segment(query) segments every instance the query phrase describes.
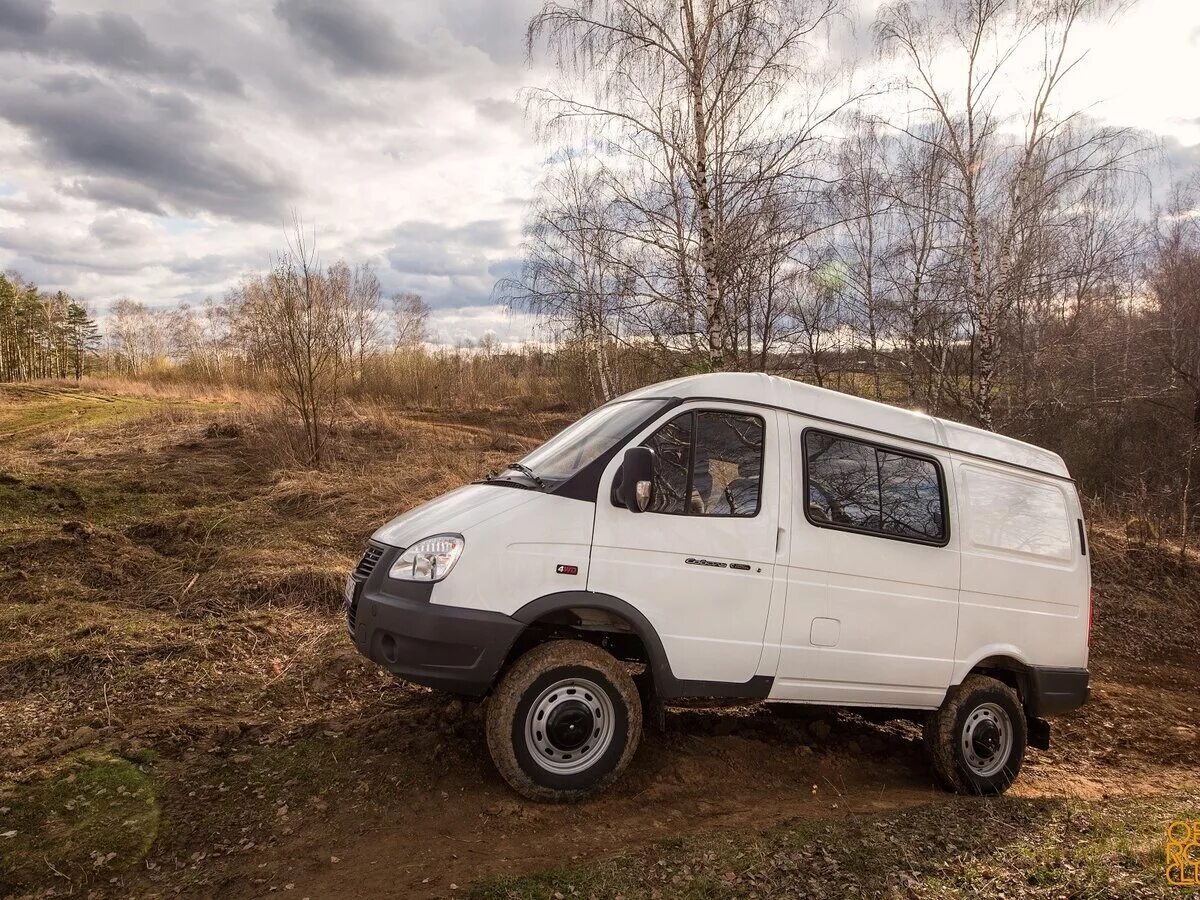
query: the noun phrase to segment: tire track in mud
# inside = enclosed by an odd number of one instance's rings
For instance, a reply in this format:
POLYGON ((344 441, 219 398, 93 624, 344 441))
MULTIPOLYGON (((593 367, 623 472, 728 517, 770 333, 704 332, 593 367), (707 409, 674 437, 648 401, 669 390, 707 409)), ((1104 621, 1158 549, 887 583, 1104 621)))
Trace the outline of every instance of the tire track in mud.
MULTIPOLYGON (((960 808, 963 800, 936 788, 914 725, 876 726, 853 717, 835 717, 831 735, 821 726, 779 722, 761 707, 744 716, 745 710, 671 710, 667 734, 649 734, 628 773, 608 794, 578 805, 549 805, 526 802, 507 789, 485 761, 437 779, 431 788, 405 796, 392 812, 345 819, 341 828, 307 828, 222 884, 222 892, 232 896, 262 896, 270 886, 292 884, 294 895, 316 897, 447 897, 478 879, 556 869, 705 832, 758 833, 787 823, 830 821, 921 806, 960 808)), ((1048 753, 1031 752, 1026 769, 1011 792, 1014 797, 1091 799, 1161 793, 1199 783, 1192 769, 1143 759, 1119 768, 1073 763, 1072 747, 1061 747, 1048 753)), ((977 798, 981 815, 987 815, 988 798, 977 798)))

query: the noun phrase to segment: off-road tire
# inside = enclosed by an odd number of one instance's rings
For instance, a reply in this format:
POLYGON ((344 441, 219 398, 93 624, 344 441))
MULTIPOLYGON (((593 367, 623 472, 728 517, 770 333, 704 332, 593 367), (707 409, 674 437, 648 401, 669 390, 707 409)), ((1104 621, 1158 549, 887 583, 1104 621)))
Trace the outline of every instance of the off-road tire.
POLYGON ((1011 687, 991 677, 974 674, 966 677, 961 684, 951 689, 941 707, 927 718, 924 728, 924 739, 934 773, 943 787, 956 793, 974 795, 998 795, 1006 791, 1019 774, 1027 744, 1027 723, 1019 696, 1011 687), (964 731, 970 716, 986 704, 991 704, 1006 712, 1011 732, 1011 747, 1001 770, 986 776, 977 773, 968 765, 963 744, 964 731))
POLYGON ((636 752, 642 733, 642 708, 637 688, 622 663, 600 647, 582 641, 558 640, 538 645, 520 657, 504 675, 488 700, 486 732, 489 752, 501 776, 517 792, 530 799, 553 802, 575 802, 602 791, 620 775, 636 752), (531 708, 548 686, 573 677, 587 680, 605 693, 613 711, 609 745, 586 770, 567 774, 548 771, 533 758, 525 736, 531 708))

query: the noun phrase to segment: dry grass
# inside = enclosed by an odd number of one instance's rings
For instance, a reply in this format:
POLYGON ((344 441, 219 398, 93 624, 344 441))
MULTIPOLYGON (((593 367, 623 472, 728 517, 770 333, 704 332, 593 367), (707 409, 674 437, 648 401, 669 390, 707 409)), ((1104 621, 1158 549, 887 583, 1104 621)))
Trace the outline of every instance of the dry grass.
MULTIPOLYGON (((310 703, 304 684, 360 666, 343 633, 338 608, 344 579, 368 534, 391 517, 495 468, 537 442, 497 426, 418 421, 376 404, 356 404, 336 427, 333 464, 322 471, 294 467, 282 439, 289 427, 265 398, 208 395, 196 401, 154 392, 143 395, 180 401, 140 408, 137 415, 87 428, 51 427, 14 441, 2 452, 0 581, 7 599, 0 614, 0 720, 0 759, 16 772, 50 758, 69 735, 85 724, 155 739, 181 721, 204 722, 206 706, 232 718, 300 712, 300 723, 345 710, 340 692, 310 703), (203 693, 179 690, 185 684, 203 693)), ((353 684, 362 696, 375 696, 386 682, 375 669, 363 667, 353 684)), ((122 384, 83 384, 109 397, 122 384)), ((78 402, 79 391, 68 391, 57 402, 64 407, 78 402)), ((37 397, 23 402, 39 407, 52 401, 37 397)))
MULTIPOLYGON (((56 807, 77 752, 101 752, 102 760, 155 760, 156 772, 192 771, 191 754, 240 742, 273 748, 367 721, 424 692, 398 687, 384 672, 360 659, 347 640, 339 606, 343 582, 368 534, 390 517, 498 466, 538 438, 502 436, 492 427, 409 419, 397 411, 365 402, 350 408, 335 430, 333 463, 321 472, 297 466, 288 450, 290 427, 269 399, 218 392, 194 399, 171 389, 140 389, 135 396, 117 395, 122 385, 107 383, 4 393, 9 421, 22 423, 0 448, 0 760, 10 780, 4 791, 26 811, 0 828, 18 831, 0 868, 0 889, 58 879, 41 861, 45 854, 66 877, 60 884, 98 883, 129 870, 131 845, 108 850, 95 834, 113 827, 108 813, 89 824, 28 829, 43 812, 66 824, 68 813, 56 807), (117 858, 89 870, 87 842, 117 858), (92 417, 80 428, 73 411, 81 407, 92 417)), ((159 853, 174 854, 177 840, 209 840, 173 818, 176 837, 159 836, 159 853)), ((242 813, 215 803, 196 822, 217 830, 242 813)), ((262 755, 264 772, 291 765, 272 752, 262 755)), ((100 779, 107 763, 85 764, 80 777, 100 779)))
POLYGON ((1195 653, 1196 637, 1188 623, 1200 623, 1200 552, 1189 552, 1185 570, 1180 567, 1178 547, 1165 541, 1149 546, 1129 542, 1122 521, 1100 521, 1089 523, 1089 538, 1092 552, 1093 598, 1096 605, 1096 643, 1105 655, 1137 660, 1187 658, 1195 653))

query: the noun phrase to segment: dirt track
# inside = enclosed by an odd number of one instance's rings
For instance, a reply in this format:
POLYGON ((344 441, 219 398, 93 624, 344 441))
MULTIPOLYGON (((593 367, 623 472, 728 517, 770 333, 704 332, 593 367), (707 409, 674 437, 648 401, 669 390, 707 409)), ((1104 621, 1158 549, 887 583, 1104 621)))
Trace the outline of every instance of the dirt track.
MULTIPOLYGON (((48 424, 11 441, 0 457, 5 505, 0 547, 0 761, 14 777, 0 792, 17 832, 0 884, 18 895, 80 887, 115 896, 181 893, 203 896, 448 896, 480 878, 554 868, 709 830, 741 835, 786 822, 847 817, 924 805, 987 815, 989 800, 957 801, 933 787, 914 725, 870 723, 847 713, 793 720, 762 706, 673 709, 665 733, 649 733, 629 773, 611 793, 584 806, 554 807, 522 802, 503 785, 487 759, 479 708, 392 682, 356 656, 341 627, 337 588, 364 535, 405 497, 407 506, 488 469, 555 426, 523 415, 454 423, 368 412, 346 430, 346 456, 337 470, 319 475, 288 470, 270 457, 257 412, 200 407, 82 429, 48 424), (93 856, 133 828, 124 810, 106 817, 111 792, 73 798, 75 785, 101 764, 121 767, 155 813, 145 833, 93 856)), ((1013 796, 1100 798, 1200 789, 1196 640, 1200 606, 1194 586, 1175 577, 1155 553, 1128 554, 1118 538, 1093 528, 1099 618, 1093 648, 1094 698, 1086 708, 1056 723, 1053 750, 1031 753, 1013 796)), ((6 411, 14 433, 23 427, 16 403, 6 411)))
MULTIPOLYGON (((784 719, 764 707, 671 711, 666 734, 651 734, 627 778, 610 795, 580 806, 538 806, 515 799, 488 767, 477 716, 468 713, 449 728, 450 749, 427 732, 399 738, 402 747, 362 761, 361 781, 379 785, 391 765, 407 769, 413 756, 447 751, 456 764, 413 790, 347 810, 329 811, 329 827, 306 827, 278 845, 269 856, 235 870, 221 888, 246 897, 289 884, 302 896, 444 896, 480 877, 536 871, 700 831, 720 829, 757 831, 783 822, 842 817, 927 804, 951 806, 960 802, 932 786, 915 727, 902 724, 875 726, 849 714, 803 722, 784 719)), ((1125 695, 1125 685, 1101 680, 1099 702, 1085 714, 1065 722, 1050 753, 1033 751, 1012 796, 1095 799, 1198 788, 1195 732, 1146 742, 1155 720, 1121 716, 1107 724, 1116 707, 1105 697, 1125 695)), ((1162 690, 1156 696, 1168 712, 1189 699, 1187 693, 1162 690)), ((970 801, 985 809, 990 800, 970 801)))

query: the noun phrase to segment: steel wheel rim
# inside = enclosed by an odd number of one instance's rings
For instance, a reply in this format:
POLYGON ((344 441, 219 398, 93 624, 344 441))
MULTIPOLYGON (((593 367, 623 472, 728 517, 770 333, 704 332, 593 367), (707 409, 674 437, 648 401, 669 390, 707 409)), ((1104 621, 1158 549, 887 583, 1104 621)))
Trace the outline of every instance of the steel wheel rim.
POLYGON ((540 767, 549 772, 562 775, 576 774, 589 768, 602 757, 610 745, 615 731, 615 712, 612 700, 607 693, 592 681, 580 678, 568 678, 556 682, 542 690, 529 709, 524 729, 527 750, 540 767))
POLYGON ((961 746, 965 763, 972 773, 983 778, 991 778, 1006 768, 1013 747, 1014 731, 1010 717, 1002 707, 994 703, 984 703, 974 709, 968 716, 962 730, 961 746))

